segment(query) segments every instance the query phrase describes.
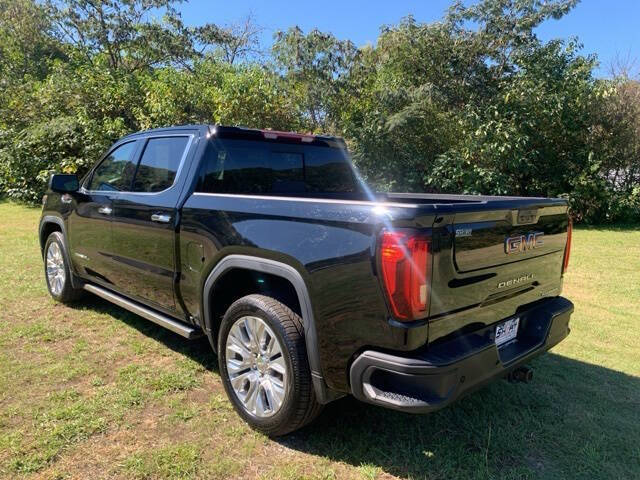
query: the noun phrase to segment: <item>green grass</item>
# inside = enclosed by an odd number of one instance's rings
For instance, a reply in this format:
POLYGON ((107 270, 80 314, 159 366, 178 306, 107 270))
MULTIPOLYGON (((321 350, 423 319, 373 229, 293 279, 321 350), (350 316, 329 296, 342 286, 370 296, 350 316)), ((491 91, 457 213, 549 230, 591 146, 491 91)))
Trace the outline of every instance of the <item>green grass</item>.
POLYGON ((550 353, 534 361, 535 379, 529 386, 500 381, 433 415, 411 416, 366 405, 347 398, 331 404, 313 425, 276 442, 250 430, 234 413, 222 388, 214 357, 205 341, 188 341, 95 297, 70 308, 53 302, 46 293, 36 234, 39 210, 3 202, 0 207, 0 478, 253 478, 268 479, 495 478, 640 478, 640 229, 634 228, 576 228, 570 269, 563 294, 576 303, 571 336, 550 353))

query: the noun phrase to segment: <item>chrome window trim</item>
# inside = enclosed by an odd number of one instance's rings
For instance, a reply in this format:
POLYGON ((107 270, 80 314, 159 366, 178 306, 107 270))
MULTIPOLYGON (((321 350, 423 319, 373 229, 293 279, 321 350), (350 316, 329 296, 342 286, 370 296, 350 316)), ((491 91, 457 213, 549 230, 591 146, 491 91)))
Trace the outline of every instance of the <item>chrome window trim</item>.
MULTIPOLYGON (((156 192, 114 191, 104 190, 86 190, 83 184, 79 191, 84 194, 105 195, 119 196, 120 194, 137 195, 157 195, 166 192, 171 189, 174 188, 183 168, 188 154, 195 137, 193 133, 186 133, 182 134, 162 134, 148 135, 124 141, 119 144, 115 144, 91 172, 91 178, 93 178, 93 174, 96 169, 109 154, 124 144, 136 141, 141 141, 145 142, 144 148, 146 149, 146 144, 150 139, 173 137, 188 137, 189 139, 183 153, 177 170, 172 185, 163 190, 156 192)), ((136 169, 144 154, 143 149, 136 165, 136 169)))
POLYGON ((360 205, 378 207, 418 208, 420 205, 416 204, 404 203, 382 202, 363 200, 350 200, 330 199, 307 197, 303 197, 262 195, 240 194, 218 193, 194 192, 191 196, 205 196, 224 197, 239 198, 261 200, 270 199, 268 200, 289 201, 305 202, 312 203, 345 204, 360 205))

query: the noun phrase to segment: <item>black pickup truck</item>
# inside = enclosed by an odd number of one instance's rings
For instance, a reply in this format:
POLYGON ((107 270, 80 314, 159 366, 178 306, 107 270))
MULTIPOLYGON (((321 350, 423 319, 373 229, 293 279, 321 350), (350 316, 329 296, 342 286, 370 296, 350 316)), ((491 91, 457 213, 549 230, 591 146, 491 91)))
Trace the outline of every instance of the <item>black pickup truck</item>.
POLYGON ((118 140, 81 181, 74 175, 53 175, 44 201, 39 231, 48 289, 56 301, 72 301, 88 291, 190 339, 205 335, 218 356, 223 384, 236 410, 251 426, 270 435, 282 435, 309 423, 325 404, 348 393, 365 402, 408 412, 430 413, 495 378, 522 373, 523 364, 567 337, 573 304, 559 295, 570 252, 571 225, 564 199, 451 195, 371 193, 355 172, 341 138, 241 128, 203 125, 173 127, 136 133, 118 140))

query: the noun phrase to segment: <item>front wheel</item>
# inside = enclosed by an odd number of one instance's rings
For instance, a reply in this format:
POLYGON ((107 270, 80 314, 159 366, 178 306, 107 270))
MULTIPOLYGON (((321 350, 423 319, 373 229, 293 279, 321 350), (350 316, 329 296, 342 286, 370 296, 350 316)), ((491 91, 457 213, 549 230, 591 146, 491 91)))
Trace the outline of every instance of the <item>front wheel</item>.
POLYGON ((277 436, 289 433, 311 422, 319 413, 322 407, 315 398, 304 339, 301 318, 283 304, 272 298, 261 295, 248 295, 234 302, 224 315, 218 340, 219 366, 225 390, 235 409, 244 420, 253 428, 271 436, 277 436))
POLYGON ((44 249, 45 276, 49 294, 56 300, 65 303, 77 300, 83 295, 84 291, 80 289, 75 289, 72 285, 70 267, 64 249, 64 238, 61 232, 53 232, 48 236, 44 249))

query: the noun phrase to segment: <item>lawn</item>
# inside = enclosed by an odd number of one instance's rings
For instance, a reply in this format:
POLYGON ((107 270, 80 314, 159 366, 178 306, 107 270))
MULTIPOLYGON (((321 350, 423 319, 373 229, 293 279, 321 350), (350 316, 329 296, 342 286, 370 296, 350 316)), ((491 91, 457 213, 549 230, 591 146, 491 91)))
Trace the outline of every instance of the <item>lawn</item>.
POLYGON ((332 478, 558 478, 640 478, 640 228, 576 228, 564 294, 576 304, 571 335, 552 352, 534 361, 535 379, 528 385, 499 381, 444 410, 428 416, 412 416, 362 404, 347 398, 330 405, 313 425, 276 442, 252 431, 239 420, 225 397, 214 356, 205 341, 189 341, 95 297, 71 308, 53 302, 46 292, 36 232, 40 211, 4 202, 0 206, 0 476, 8 478, 263 478, 267 479, 332 478))

